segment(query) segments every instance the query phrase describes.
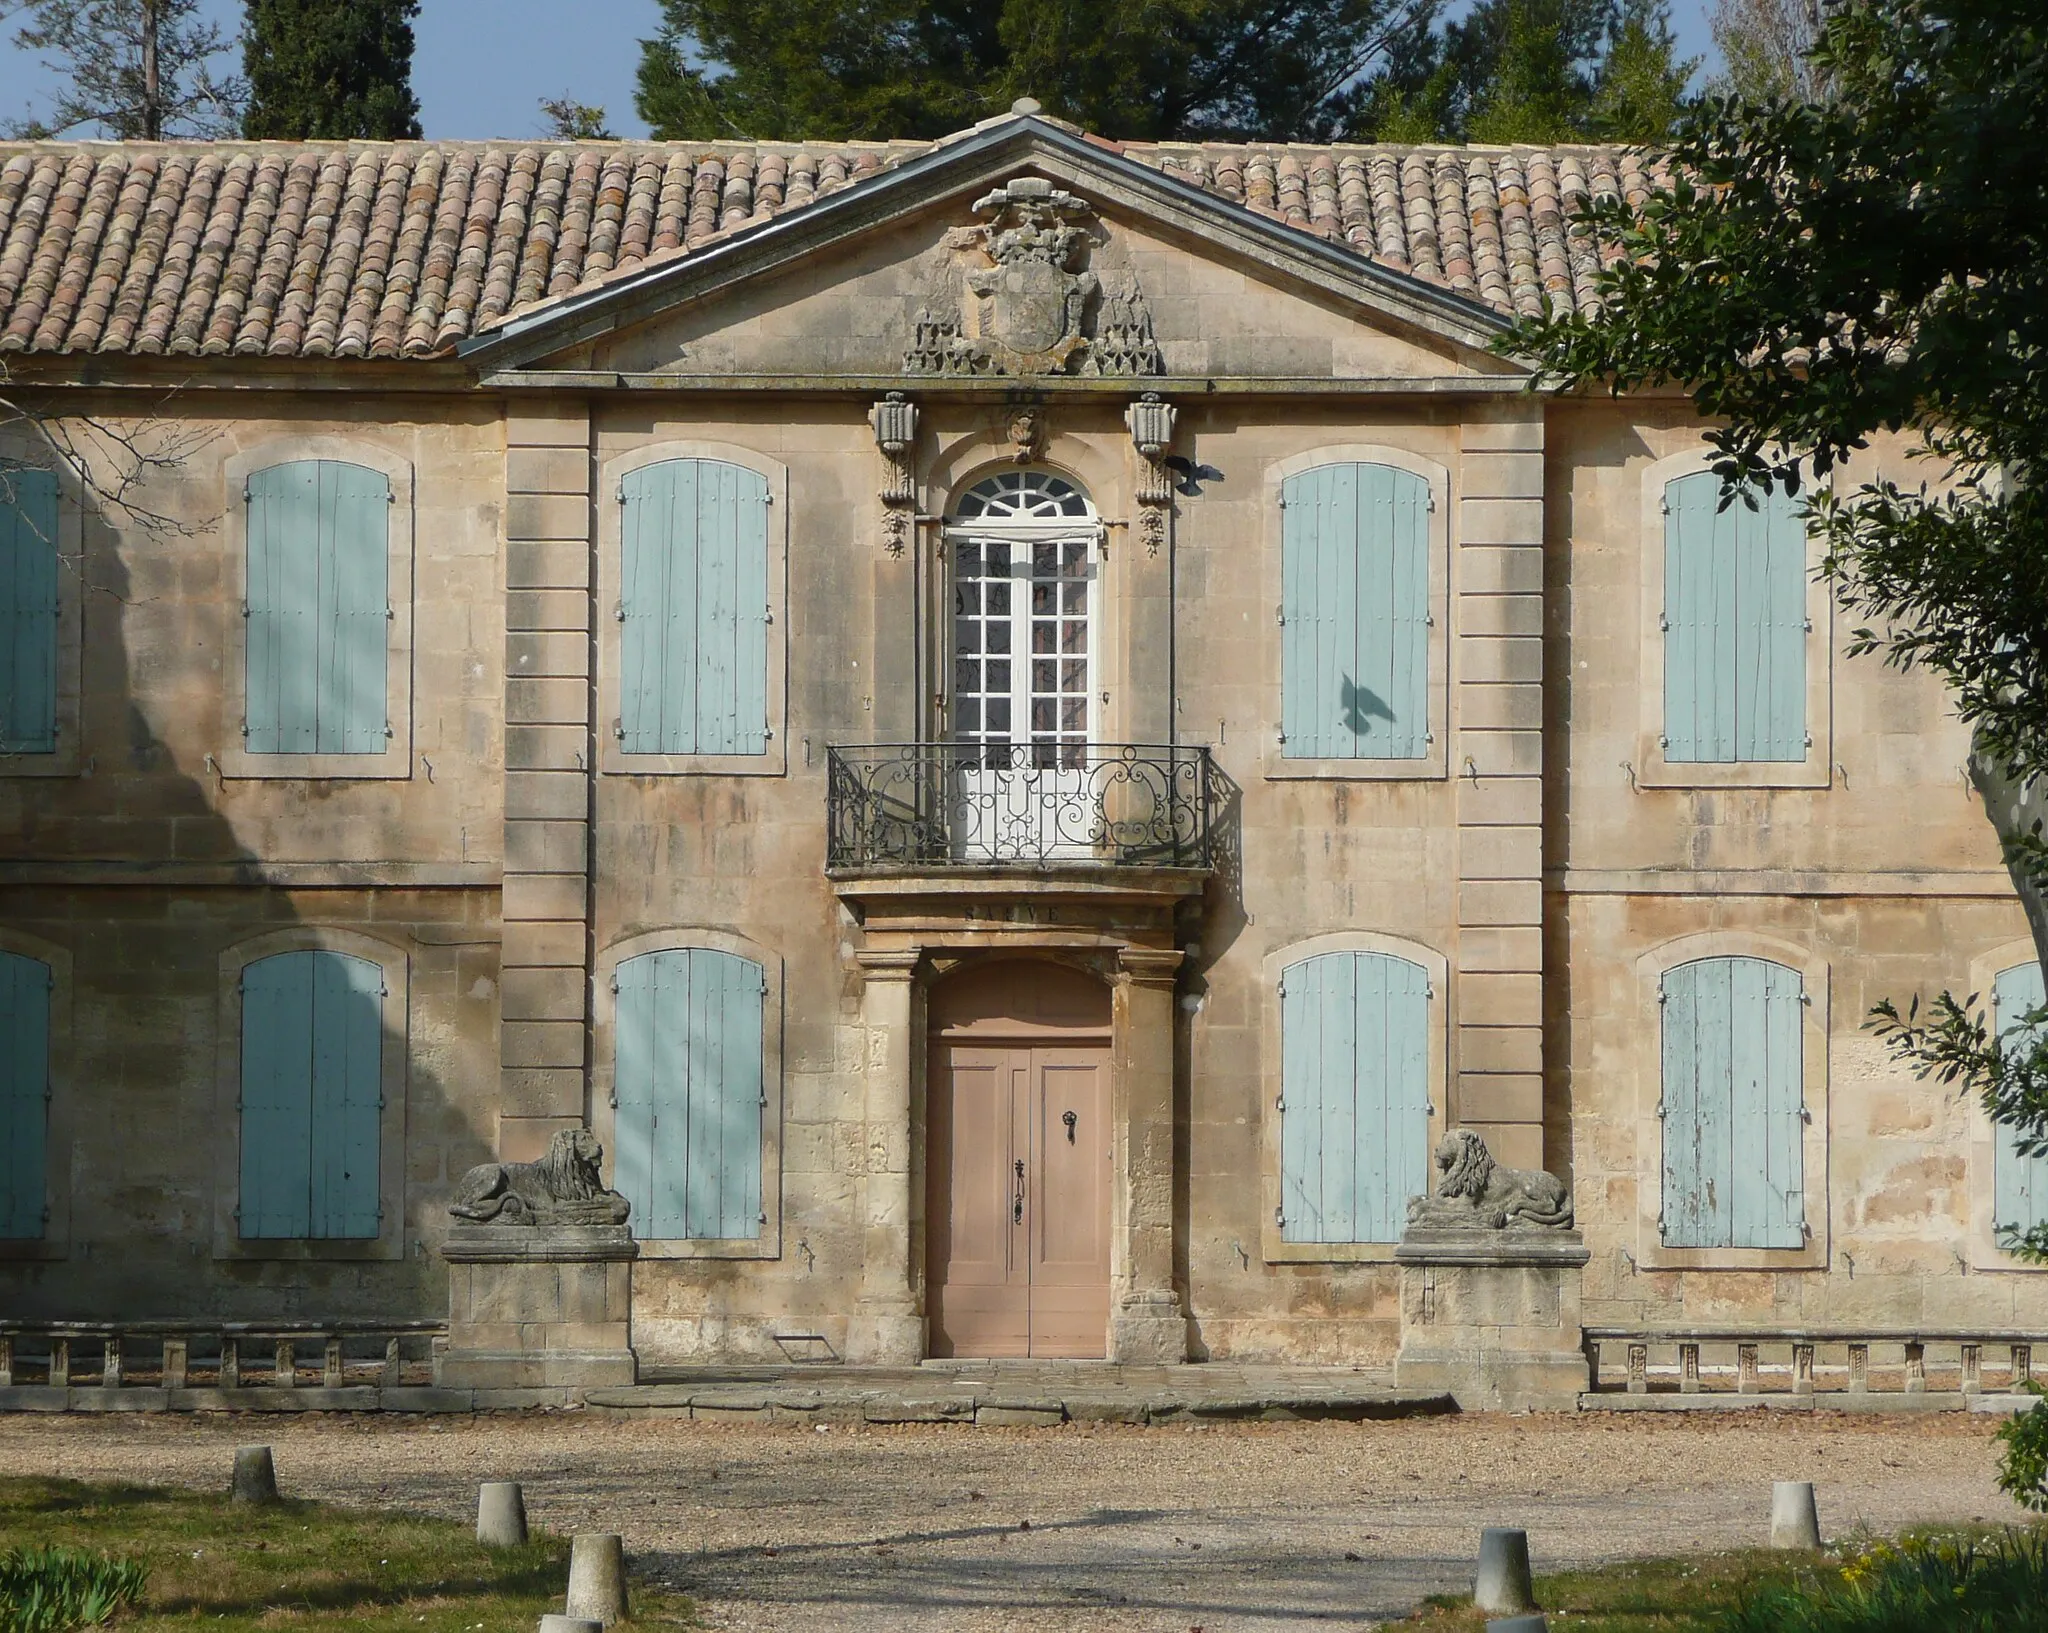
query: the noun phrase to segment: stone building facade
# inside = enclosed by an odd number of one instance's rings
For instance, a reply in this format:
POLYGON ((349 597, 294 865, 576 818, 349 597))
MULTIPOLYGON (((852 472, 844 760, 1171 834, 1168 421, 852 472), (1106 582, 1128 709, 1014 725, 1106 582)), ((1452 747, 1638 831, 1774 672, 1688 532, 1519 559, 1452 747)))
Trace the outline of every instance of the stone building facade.
POLYGON ((1394 1238, 1444 1129, 1477 1128, 1504 1161, 1568 1177, 1586 1238, 1585 1321, 1639 1329, 2020 1331, 2048 1326, 2048 1288, 1997 1246, 2034 1182, 1971 1105, 1890 1065, 1862 1025, 1873 1001, 1946 987, 2024 998, 2034 957, 1938 686, 1855 660, 1783 518, 1700 515, 1701 427, 1679 397, 1555 399, 1489 348, 1507 314, 1587 294, 1596 252, 1563 229, 1573 191, 1642 187, 1637 160, 1611 151, 1119 147, 1023 111, 942 142, 845 148, 32 145, 0 157, 0 356, 59 442, 11 427, 13 684, 0 769, 0 935, 9 1145, 0 1309, 43 1319, 431 1317, 446 1309, 445 1204, 472 1163, 539 1159, 559 1130, 590 1127, 635 1209, 632 1338, 643 1363, 980 1353, 1385 1363, 1400 1339, 1394 1238))

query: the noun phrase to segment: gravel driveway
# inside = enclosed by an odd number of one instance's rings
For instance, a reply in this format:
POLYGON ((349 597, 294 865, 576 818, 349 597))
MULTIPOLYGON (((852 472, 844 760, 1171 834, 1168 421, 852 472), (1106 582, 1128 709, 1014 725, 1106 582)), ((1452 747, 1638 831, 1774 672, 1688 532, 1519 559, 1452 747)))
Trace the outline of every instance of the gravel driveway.
POLYGON ((224 1486, 234 1444, 269 1441, 290 1494, 467 1517, 481 1478, 520 1478, 534 1523, 555 1530, 622 1531, 637 1571, 692 1590, 712 1627, 758 1633, 978 1633, 1027 1628, 1033 1633, 1269 1633, 1306 1624, 1356 1630, 1409 1611, 1424 1594, 1466 1585, 1480 1525, 1525 1525, 1539 1567, 1762 1542, 1772 1478, 1816 1479, 1825 1532, 2017 1515, 1992 1484, 1994 1418, 1965 1417, 1470 1416, 1368 1423, 1232 1423, 1160 1428, 1084 1425, 1025 1430, 938 1426, 759 1426, 574 1412, 453 1418, 0 1417, 0 1471, 224 1486))

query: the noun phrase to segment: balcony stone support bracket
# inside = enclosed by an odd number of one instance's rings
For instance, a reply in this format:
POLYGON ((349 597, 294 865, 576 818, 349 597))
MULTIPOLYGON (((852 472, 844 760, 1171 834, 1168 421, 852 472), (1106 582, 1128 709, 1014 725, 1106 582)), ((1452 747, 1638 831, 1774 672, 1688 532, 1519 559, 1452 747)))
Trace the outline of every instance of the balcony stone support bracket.
POLYGON ((891 556, 903 555, 915 523, 915 476, 912 459, 918 420, 918 406, 899 392, 891 392, 871 407, 870 420, 884 464, 884 479, 878 494, 882 507, 881 543, 891 556))
POLYGON ((1137 457, 1134 493, 1138 509, 1138 535, 1148 554, 1156 555, 1166 542, 1173 495, 1172 481, 1164 462, 1173 438, 1176 414, 1175 405, 1161 400, 1157 393, 1148 392, 1126 409, 1126 421, 1137 457))

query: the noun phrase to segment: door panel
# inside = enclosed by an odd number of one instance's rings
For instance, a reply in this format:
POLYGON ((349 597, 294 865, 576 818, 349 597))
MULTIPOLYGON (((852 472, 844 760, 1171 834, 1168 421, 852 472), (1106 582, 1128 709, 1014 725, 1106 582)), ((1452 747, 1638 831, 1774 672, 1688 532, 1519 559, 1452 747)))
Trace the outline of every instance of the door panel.
POLYGON ((928 1111, 931 1262, 929 1301, 933 1355, 1024 1356, 1028 1345, 1027 1273, 1013 1242, 1014 1063, 1011 1051, 940 1043, 935 1045, 928 1111))
POLYGON ((1109 1103, 1106 1051, 1100 1048, 990 1048, 937 1040, 929 1082, 929 1191, 931 1352, 935 1355, 1099 1357, 1104 1354, 1108 1307, 1109 1103), (1073 1139, 1063 1118, 1074 1112, 1073 1139))
POLYGON ((1031 1117, 1037 1157, 1029 1212, 1035 1225, 1030 1269, 1031 1355, 1099 1359, 1104 1353, 1108 1308, 1108 1246, 1110 1149, 1106 1051, 1068 1048, 1033 1050, 1031 1117))

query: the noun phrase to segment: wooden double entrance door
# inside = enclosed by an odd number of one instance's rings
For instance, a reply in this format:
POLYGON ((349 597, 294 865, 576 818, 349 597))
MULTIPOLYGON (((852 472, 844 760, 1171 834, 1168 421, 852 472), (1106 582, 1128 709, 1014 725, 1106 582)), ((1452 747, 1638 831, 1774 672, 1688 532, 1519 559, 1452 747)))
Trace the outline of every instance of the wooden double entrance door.
POLYGON ((1012 1038, 988 1037, 986 1022, 932 1037, 928 1078, 928 1306, 931 1353, 937 1356, 1097 1358, 1105 1356, 1109 1300, 1110 1181, 1113 1157, 1108 1040, 1058 1038, 1026 1021, 1012 1038))

